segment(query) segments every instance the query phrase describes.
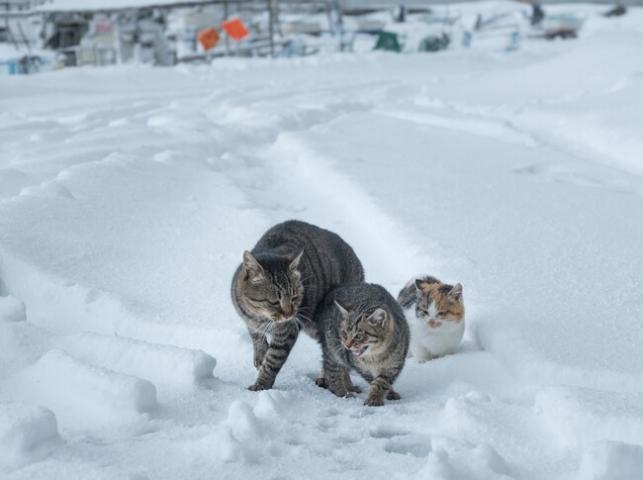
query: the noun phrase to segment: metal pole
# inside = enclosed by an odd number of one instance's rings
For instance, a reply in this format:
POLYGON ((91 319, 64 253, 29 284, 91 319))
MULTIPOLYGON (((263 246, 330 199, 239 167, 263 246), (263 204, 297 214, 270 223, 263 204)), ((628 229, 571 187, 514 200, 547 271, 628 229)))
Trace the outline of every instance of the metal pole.
POLYGON ((338 18, 337 16, 339 34, 340 40, 340 51, 344 51, 345 47, 344 40, 344 36, 343 13, 343 0, 337 0, 337 12, 338 18))
POLYGON ((274 40, 274 7, 273 0, 268 0, 269 18, 269 25, 270 47, 270 53, 271 57, 275 57, 274 40))
MULTIPOLYGON (((224 39, 226 56, 230 56, 230 47, 228 35, 226 34, 224 39)), ((224 5, 224 21, 228 21, 229 9, 229 4, 228 0, 225 0, 224 5)))

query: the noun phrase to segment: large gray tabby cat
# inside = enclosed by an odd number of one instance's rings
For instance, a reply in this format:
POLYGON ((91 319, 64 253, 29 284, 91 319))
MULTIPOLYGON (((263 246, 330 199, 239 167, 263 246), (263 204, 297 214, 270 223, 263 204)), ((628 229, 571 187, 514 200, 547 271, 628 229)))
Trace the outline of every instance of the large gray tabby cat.
POLYGON ((234 274, 231 287, 232 302, 247 326, 254 348, 254 364, 258 371, 257 379, 249 390, 262 390, 272 388, 278 373, 287 359, 301 328, 313 338, 319 338, 319 330, 313 321, 317 306, 329 291, 341 284, 363 281, 364 275, 361 263, 350 246, 336 234, 304 222, 292 220, 271 227, 259 240, 251 252, 244 252, 243 261, 234 274), (268 344, 267 335, 271 338, 268 344))
POLYGON ((409 346, 409 329, 401 307, 383 287, 373 284, 362 283, 341 286, 329 293, 317 312, 317 320, 322 331, 321 342, 323 353, 323 377, 317 380, 318 385, 326 387, 338 396, 350 396, 360 390, 352 385, 349 371, 353 368, 371 385, 364 405, 375 406, 383 405, 385 395, 388 400, 396 400, 401 397, 393 390, 393 384, 404 366, 409 346))

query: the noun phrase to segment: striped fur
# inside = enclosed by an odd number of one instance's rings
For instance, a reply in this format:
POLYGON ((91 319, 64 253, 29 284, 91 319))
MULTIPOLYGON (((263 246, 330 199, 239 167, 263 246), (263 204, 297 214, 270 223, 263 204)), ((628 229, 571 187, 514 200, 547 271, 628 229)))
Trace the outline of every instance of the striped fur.
POLYGON ((370 385, 365 405, 374 406, 383 405, 385 397, 390 400, 396 400, 401 397, 393 389, 393 384, 403 368, 409 347, 409 330, 402 310, 397 302, 383 287, 373 284, 360 283, 341 286, 328 294, 317 314, 317 321, 322 331, 321 342, 323 353, 323 379, 318 379, 318 385, 328 387, 336 396, 351 396, 357 389, 352 385, 349 373, 354 368, 370 385))
POLYGON ((336 234, 301 221, 291 220, 274 226, 263 235, 251 252, 244 254, 244 261, 237 269, 232 279, 231 292, 232 301, 237 311, 246 324, 254 347, 254 364, 258 371, 257 380, 248 389, 261 390, 272 388, 277 375, 288 357, 301 328, 314 339, 319 338, 319 330, 314 320, 317 307, 329 291, 341 284, 362 281, 364 277, 362 265, 351 247, 336 234))

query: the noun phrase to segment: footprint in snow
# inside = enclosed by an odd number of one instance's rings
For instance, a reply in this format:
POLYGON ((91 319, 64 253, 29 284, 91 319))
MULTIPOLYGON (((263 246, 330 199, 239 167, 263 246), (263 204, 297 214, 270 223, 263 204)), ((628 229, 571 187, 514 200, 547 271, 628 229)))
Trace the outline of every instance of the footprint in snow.
POLYGON ((420 458, 428 456, 431 450, 431 444, 429 439, 409 438, 395 438, 390 440, 385 444, 384 449, 387 452, 402 455, 411 455, 420 458))
POLYGON ((394 437, 403 436, 407 435, 411 432, 392 426, 381 425, 370 430, 370 437, 378 439, 390 439, 394 437))
POLYGON ((317 427, 321 432, 326 432, 336 427, 338 423, 336 419, 332 418, 323 418, 317 421, 317 427))

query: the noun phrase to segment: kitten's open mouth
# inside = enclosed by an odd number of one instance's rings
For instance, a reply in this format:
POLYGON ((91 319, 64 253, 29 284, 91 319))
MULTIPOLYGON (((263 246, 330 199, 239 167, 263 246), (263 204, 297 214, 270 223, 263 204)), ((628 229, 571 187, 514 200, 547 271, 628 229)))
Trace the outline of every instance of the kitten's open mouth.
POLYGON ((363 355, 366 351, 368 349, 368 345, 367 345, 360 348, 351 348, 351 351, 354 356, 359 357, 363 355))

